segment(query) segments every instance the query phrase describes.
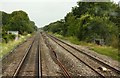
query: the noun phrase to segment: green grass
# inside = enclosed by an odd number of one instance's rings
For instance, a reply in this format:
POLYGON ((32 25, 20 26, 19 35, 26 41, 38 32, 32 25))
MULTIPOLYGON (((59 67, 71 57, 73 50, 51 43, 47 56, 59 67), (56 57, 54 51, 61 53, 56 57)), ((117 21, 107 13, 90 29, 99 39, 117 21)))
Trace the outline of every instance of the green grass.
POLYGON ((120 61, 120 56, 118 56, 118 49, 112 48, 114 47, 102 46, 93 46, 92 49, 93 50, 96 52, 100 53, 100 54, 108 56, 115 60, 116 60, 120 61))
POLYGON ((0 58, 1 58, 7 54, 18 45, 24 41, 29 37, 32 35, 28 35, 26 36, 22 36, 18 39, 20 40, 14 41, 10 41, 6 44, 7 43, 0 43, 0 58))
POLYGON ((73 36, 67 37, 63 37, 63 36, 58 34, 54 34, 56 37, 69 41, 72 43, 79 45, 78 44, 81 42, 75 37, 71 37, 73 36))
POLYGON ((85 46, 89 47, 90 49, 91 50, 92 50, 100 54, 105 55, 115 60, 120 61, 120 56, 118 54, 118 49, 108 46, 100 46, 93 43, 88 43, 80 41, 75 37, 70 36, 72 37, 63 37, 63 36, 58 34, 54 34, 56 37, 66 40, 74 44, 85 46))

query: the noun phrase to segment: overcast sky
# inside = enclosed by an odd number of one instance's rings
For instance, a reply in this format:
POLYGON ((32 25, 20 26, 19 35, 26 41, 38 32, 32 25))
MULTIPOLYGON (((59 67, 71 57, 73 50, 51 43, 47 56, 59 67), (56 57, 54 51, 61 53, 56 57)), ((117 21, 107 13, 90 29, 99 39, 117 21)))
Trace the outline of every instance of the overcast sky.
MULTIPOLYGON (((71 11, 72 7, 76 6, 76 2, 80 0, 0 0, 0 11, 4 11, 5 12, 10 13, 17 10, 18 12, 18 10, 22 10, 26 12, 27 12, 28 16, 29 14, 30 20, 31 20, 35 22, 35 23, 38 27, 42 27, 49 24, 49 23, 54 22, 58 20, 63 19, 66 14, 71 11)), ((116 2, 120 1, 120 0, 113 0, 116 2)))

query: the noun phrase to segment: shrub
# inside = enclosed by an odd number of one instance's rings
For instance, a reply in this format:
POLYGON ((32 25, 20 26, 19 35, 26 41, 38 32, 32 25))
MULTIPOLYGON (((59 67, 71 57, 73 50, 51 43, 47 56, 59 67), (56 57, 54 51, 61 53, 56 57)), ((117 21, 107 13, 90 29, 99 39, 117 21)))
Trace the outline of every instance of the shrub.
POLYGON ((15 39, 15 35, 11 34, 7 34, 3 36, 2 35, 3 40, 2 38, 3 42, 7 43, 11 40, 14 40, 15 39))

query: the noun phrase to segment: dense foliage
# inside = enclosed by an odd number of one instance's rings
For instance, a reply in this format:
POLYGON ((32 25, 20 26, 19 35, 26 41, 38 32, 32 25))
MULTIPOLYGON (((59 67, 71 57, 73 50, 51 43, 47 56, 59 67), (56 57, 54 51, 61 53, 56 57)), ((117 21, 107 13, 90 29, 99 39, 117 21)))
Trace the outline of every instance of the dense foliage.
POLYGON ((9 42, 7 41, 13 39, 15 38, 13 37, 16 37, 11 34, 10 33, 8 36, 7 31, 19 31, 19 35, 20 34, 24 35, 23 34, 31 33, 37 30, 37 27, 36 27, 34 22, 29 19, 28 14, 23 11, 15 11, 10 14, 8 14, 4 12, 1 11, 0 13, 2 13, 1 17, 0 17, 2 20, 2 24, 0 24, 1 27, 2 25, 2 37, 3 41, 9 42))
POLYGON ((92 42, 96 39, 100 39, 104 40, 105 44, 108 45, 112 46, 117 48, 118 46, 118 36, 119 32, 118 29, 120 25, 120 7, 112 2, 77 2, 77 6, 73 7, 71 12, 68 13, 65 17, 65 18, 59 21, 52 23, 48 25, 43 28, 46 32, 47 31, 63 35, 64 36, 71 36, 76 37, 81 41, 92 42))

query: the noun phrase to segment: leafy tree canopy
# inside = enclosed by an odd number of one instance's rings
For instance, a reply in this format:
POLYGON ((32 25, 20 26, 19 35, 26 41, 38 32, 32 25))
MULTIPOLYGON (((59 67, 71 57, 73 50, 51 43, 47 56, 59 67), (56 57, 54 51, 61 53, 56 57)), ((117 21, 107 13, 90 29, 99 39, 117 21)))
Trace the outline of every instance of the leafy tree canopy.
POLYGON ((48 25, 43 28, 45 31, 49 31, 51 32, 60 34, 64 36, 73 36, 77 37, 80 41, 93 42, 93 40, 98 39, 103 39, 106 45, 110 45, 114 47, 116 47, 118 44, 118 35, 120 35, 118 29, 120 29, 120 7, 116 4, 112 2, 79 2, 81 1, 77 2, 77 6, 73 7, 71 12, 67 13, 67 14, 63 20, 65 21, 63 21, 55 22, 48 25), (60 22, 62 23, 59 23, 60 22))

